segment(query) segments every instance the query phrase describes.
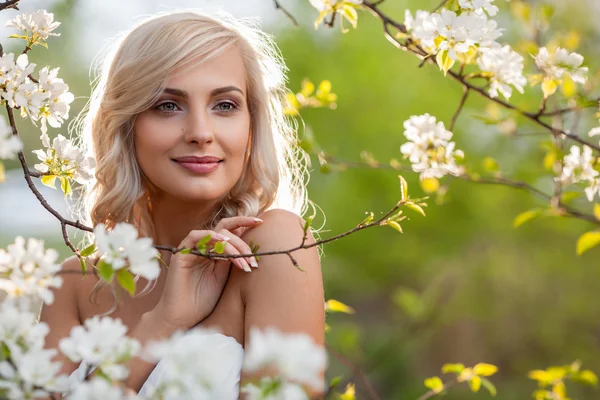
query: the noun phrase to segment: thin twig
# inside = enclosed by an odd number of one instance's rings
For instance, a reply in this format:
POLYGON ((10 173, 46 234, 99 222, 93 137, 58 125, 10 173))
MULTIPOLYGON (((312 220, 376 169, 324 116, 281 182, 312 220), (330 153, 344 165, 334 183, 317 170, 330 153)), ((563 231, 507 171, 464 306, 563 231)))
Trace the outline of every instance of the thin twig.
POLYGON ((295 26, 299 26, 298 22, 297 21, 293 15, 285 8, 280 4, 278 0, 273 0, 276 10, 278 9, 282 11, 292 22, 295 26))
MULTIPOLYGON (((382 399, 378 395, 366 376, 355 363, 354 363, 340 354, 335 350, 327 343, 325 345, 328 351, 334 355, 339 361, 352 371, 352 375, 357 377, 361 380, 371 399, 378 400, 382 399)), ((327 397, 334 387, 329 387, 328 391, 325 393, 324 397, 327 397)))
POLYGON ((445 6, 445 4, 450 0, 442 0, 441 3, 431 12, 434 13, 438 11, 438 10, 445 6))
MULTIPOLYGON (((426 400, 439 394, 441 392, 437 391, 431 390, 417 399, 419 400, 426 400)), ((455 379, 455 381, 451 381, 443 384, 441 391, 446 390, 456 385, 458 383, 455 379)))
POLYGON ((0 11, 10 8, 17 9, 18 11, 18 2, 21 0, 8 0, 0 4, 0 11))
POLYGON ((464 88, 463 94, 460 101, 459 105, 451 121, 449 128, 450 131, 453 131, 456 122, 459 116, 459 115, 463 108, 466 102, 467 98, 469 94, 469 90, 468 88, 464 88))

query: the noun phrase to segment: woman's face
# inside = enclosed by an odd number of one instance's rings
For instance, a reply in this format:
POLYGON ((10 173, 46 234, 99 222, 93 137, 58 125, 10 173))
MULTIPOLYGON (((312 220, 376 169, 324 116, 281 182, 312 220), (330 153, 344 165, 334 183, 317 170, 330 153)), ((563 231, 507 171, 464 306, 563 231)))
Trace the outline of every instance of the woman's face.
POLYGON ((250 115, 247 103, 245 67, 238 47, 234 47, 209 60, 182 70, 175 70, 168 80, 167 87, 157 102, 147 110, 139 114, 134 124, 134 137, 136 158, 142 170, 151 182, 158 187, 162 195, 171 195, 179 199, 190 201, 215 200, 230 190, 241 176, 250 132, 250 115), (201 159, 207 155, 215 159, 201 159))

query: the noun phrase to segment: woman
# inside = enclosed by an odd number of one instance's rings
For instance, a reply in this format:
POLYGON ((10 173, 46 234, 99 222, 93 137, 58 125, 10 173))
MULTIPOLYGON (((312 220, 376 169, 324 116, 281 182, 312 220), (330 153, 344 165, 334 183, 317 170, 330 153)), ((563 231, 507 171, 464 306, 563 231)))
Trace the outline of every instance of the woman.
MULTIPOLYGON (((303 241, 303 221, 298 215, 306 206, 304 171, 293 130, 284 120, 285 66, 271 38, 249 22, 221 14, 209 16, 197 11, 160 13, 140 23, 124 36, 103 64, 102 74, 93 94, 81 137, 97 163, 95 184, 84 192, 85 207, 82 217, 94 225, 103 223, 109 228, 122 221, 134 224, 141 236, 151 237, 154 243, 175 247, 194 247, 198 240, 210 233, 213 241, 227 240, 225 254, 251 254, 250 241, 260 246, 260 252, 295 248, 303 241)), ((250 328, 273 326, 287 332, 307 332, 319 345, 324 343, 324 321, 322 275, 316 246, 291 253, 304 272, 294 267, 288 255, 263 256, 258 264, 253 256, 216 262, 192 255, 160 251, 166 265, 155 283, 139 278, 137 287, 153 286, 147 294, 130 297, 118 292, 120 300, 111 317, 122 319, 130 336, 144 344, 196 326, 216 328, 223 333, 216 336, 232 356, 233 379, 222 384, 238 388, 243 347, 248 344, 250 328)), ((75 274, 65 274, 64 286, 55 293, 55 303, 42 309, 41 320, 49 324, 48 347, 57 347, 59 340, 88 318, 109 311, 115 298, 109 289, 100 288, 95 303, 87 299, 99 280, 92 274, 82 280, 75 274)), ((126 385, 138 392, 156 366, 136 357, 128 365, 130 372, 126 385)), ((80 270, 78 259, 71 257, 63 265, 66 270, 80 270)), ((63 357, 63 373, 71 374, 78 366, 63 357)), ((315 243, 310 232, 305 244, 315 243)))

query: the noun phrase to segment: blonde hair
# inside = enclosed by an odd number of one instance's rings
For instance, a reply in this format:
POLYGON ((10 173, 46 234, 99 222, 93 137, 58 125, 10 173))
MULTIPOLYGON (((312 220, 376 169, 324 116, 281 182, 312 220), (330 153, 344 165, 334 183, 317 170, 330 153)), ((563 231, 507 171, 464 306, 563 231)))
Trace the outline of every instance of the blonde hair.
POLYGON ((148 194, 152 186, 139 167, 134 153, 133 130, 136 116, 155 103, 165 87, 170 72, 198 59, 207 60, 236 45, 241 52, 247 74, 247 89, 251 123, 251 138, 249 159, 240 178, 231 191, 223 196, 219 205, 203 228, 212 229, 221 218, 240 215, 255 216, 271 208, 283 208, 302 215, 307 207, 306 184, 309 178, 306 169, 307 156, 298 145, 295 126, 285 117, 287 69, 271 36, 259 29, 257 22, 251 18, 236 18, 222 11, 208 14, 194 10, 160 12, 141 21, 119 39, 102 63, 100 72, 92 82, 94 88, 89 102, 75 122, 81 146, 97 160, 96 180, 84 188, 77 209, 80 219, 93 226, 103 222, 110 229, 118 222, 132 223, 142 236, 154 237, 154 229, 148 206, 148 194))

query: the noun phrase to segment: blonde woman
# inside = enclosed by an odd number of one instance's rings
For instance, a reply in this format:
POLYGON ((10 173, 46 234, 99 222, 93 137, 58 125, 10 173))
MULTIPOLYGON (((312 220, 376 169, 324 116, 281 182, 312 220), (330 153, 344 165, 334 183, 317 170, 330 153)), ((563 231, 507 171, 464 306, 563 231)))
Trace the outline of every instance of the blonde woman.
MULTIPOLYGON (((82 217, 94 226, 103 222, 109 229, 119 222, 130 222, 142 236, 152 237, 154 243, 174 247, 193 247, 198 240, 210 233, 213 240, 227 240, 226 255, 252 253, 248 242, 259 244, 261 252, 293 248, 303 241, 303 222, 299 215, 306 208, 305 173, 293 129, 284 119, 285 67, 272 39, 249 20, 236 19, 223 13, 209 15, 194 11, 160 13, 139 23, 121 38, 103 64, 101 76, 94 89, 81 134, 83 143, 96 159, 96 182, 82 193, 85 204, 82 217)), ((136 287, 150 289, 131 297, 115 288, 98 286, 98 278, 91 274, 82 280, 77 274, 67 274, 53 304, 42 309, 41 320, 49 324, 48 347, 57 347, 59 340, 68 335, 72 327, 114 308, 111 317, 120 318, 129 329, 129 335, 142 343, 171 336, 177 330, 188 330, 197 326, 215 328, 214 344, 222 347, 232 372, 224 387, 238 389, 244 348, 248 344, 250 328, 273 326, 287 332, 307 332, 319 345, 324 343, 323 287, 319 257, 316 246, 292 253, 305 273, 295 268, 287 255, 264 256, 258 261, 251 257, 216 262, 195 256, 160 252, 169 269, 163 268, 157 281, 149 282, 140 277, 136 287), (119 291, 117 305, 112 290, 119 291), (95 292, 95 301, 90 301, 90 292, 95 292)), ((129 363, 128 387, 138 392, 145 383, 159 378, 150 376, 156 366, 137 357, 129 363)), ((85 369, 62 357, 62 373, 82 375, 85 369)), ((72 257, 63 262, 66 270, 80 270, 78 259, 72 257)), ((310 234, 306 243, 315 243, 310 234)))

